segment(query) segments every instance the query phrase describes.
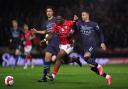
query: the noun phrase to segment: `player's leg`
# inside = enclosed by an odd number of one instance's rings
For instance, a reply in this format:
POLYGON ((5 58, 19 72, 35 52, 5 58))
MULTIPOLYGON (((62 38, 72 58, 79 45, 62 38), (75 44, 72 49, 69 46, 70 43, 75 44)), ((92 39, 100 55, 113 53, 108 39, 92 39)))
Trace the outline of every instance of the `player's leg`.
POLYGON ((24 63, 24 69, 27 69, 28 67, 28 54, 29 53, 25 52, 25 63, 24 61, 25 65, 24 63))
POLYGON ((31 61, 30 59, 31 63, 31 68, 34 68, 34 60, 32 59, 32 55, 30 53, 30 57, 31 61))
POLYGON ((94 61, 91 57, 92 56, 91 52, 87 51, 84 53, 84 60, 88 63, 90 67, 94 67, 97 68, 100 75, 104 75, 103 74, 104 70, 103 72, 103 67, 99 64, 94 61))
POLYGON ((15 70, 15 68, 17 65, 19 56, 21 53, 19 49, 16 49, 15 52, 14 56, 15 60, 15 63, 13 67, 15 70))
POLYGON ((32 46, 28 46, 28 58, 31 64, 31 68, 34 68, 34 63, 32 59, 31 50, 32 50, 32 46))
POLYGON ((34 68, 34 65, 31 54, 27 52, 25 52, 26 57, 25 58, 25 62, 24 69, 27 69, 28 67, 28 62, 32 63, 31 64, 31 68, 34 68))
POLYGON ((66 62, 71 63, 75 63, 73 62, 77 63, 81 68, 82 64, 80 61, 80 58, 78 53, 74 52, 73 52, 66 56, 66 57, 68 58, 65 58, 69 60, 66 62))
POLYGON ((47 51, 45 53, 44 66, 43 74, 41 78, 41 79, 38 80, 38 82, 46 82, 47 80, 46 76, 47 76, 48 73, 49 75, 50 69, 51 60, 52 56, 52 53, 51 53, 47 51))
POLYGON ((49 78, 51 80, 53 80, 58 72, 61 64, 62 64, 61 58, 65 56, 67 53, 62 49, 61 48, 58 54, 57 54, 55 66, 54 66, 52 74, 49 78))
POLYGON ((92 60, 94 59, 91 58, 92 56, 96 51, 96 47, 94 46, 85 46, 84 49, 84 59, 89 65, 89 66, 98 68, 99 74, 102 75, 103 73, 103 69, 102 65, 99 64, 92 60))
POLYGON ((55 68, 54 66, 52 74, 49 79, 52 80, 54 80, 55 76, 57 73, 59 69, 62 62, 61 59, 63 57, 66 55, 67 55, 73 51, 73 46, 72 48, 70 44, 66 44, 68 45, 60 45, 59 49, 60 47, 60 50, 57 55, 56 59, 55 68))
POLYGON ((52 57, 52 53, 48 52, 47 51, 45 55, 44 66, 44 76, 46 76, 50 71, 50 66, 52 57))
POLYGON ((31 64, 31 68, 34 68, 34 64, 31 53, 29 53, 28 56, 28 58, 31 64))
MULTIPOLYGON (((106 80, 109 86, 112 82, 112 77, 108 74, 104 72, 102 76, 101 74, 102 77, 106 78, 106 80)), ((90 67, 92 71, 99 75, 98 69, 94 67, 90 67)))
POLYGON ((25 62, 24 69, 27 69, 29 60, 32 58, 30 56, 29 58, 29 53, 30 51, 29 46, 25 46, 24 49, 25 54, 24 52, 25 56, 25 62))
POLYGON ((40 82, 46 82, 47 80, 46 76, 49 74, 50 70, 50 66, 52 58, 53 55, 57 54, 58 50, 59 50, 59 43, 57 42, 58 44, 54 44, 57 43, 55 42, 59 40, 53 40, 55 41, 53 41, 49 43, 48 43, 45 53, 44 66, 43 75, 41 79, 37 81, 40 82))
POLYGON ((95 58, 91 58, 91 52, 85 52, 84 57, 85 61, 88 63, 91 68, 91 70, 101 76, 105 77, 107 81, 108 84, 110 85, 112 82, 112 77, 104 72, 103 69, 102 65, 99 64, 95 62, 95 58))

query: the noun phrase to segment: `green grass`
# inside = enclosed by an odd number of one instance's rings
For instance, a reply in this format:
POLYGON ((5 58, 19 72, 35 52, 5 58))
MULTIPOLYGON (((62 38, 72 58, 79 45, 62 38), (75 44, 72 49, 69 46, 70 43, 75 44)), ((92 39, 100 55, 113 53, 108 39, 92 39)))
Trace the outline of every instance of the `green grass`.
POLYGON ((88 66, 84 66, 81 68, 78 66, 62 66, 56 78, 53 82, 51 81, 44 83, 39 83, 38 84, 37 79, 39 79, 42 73, 42 67, 40 66, 35 67, 34 69, 28 68, 27 70, 23 70, 23 67, 18 67, 14 70, 10 67, 4 68, 0 68, 0 89, 128 89, 128 65, 124 64, 126 65, 104 65, 104 70, 113 76, 113 84, 110 86, 107 85, 105 79, 98 76, 94 73, 90 71, 88 66), (14 81, 15 81, 14 85, 9 87, 9 86, 4 85, 4 79, 7 75, 11 75, 14 77, 14 81))

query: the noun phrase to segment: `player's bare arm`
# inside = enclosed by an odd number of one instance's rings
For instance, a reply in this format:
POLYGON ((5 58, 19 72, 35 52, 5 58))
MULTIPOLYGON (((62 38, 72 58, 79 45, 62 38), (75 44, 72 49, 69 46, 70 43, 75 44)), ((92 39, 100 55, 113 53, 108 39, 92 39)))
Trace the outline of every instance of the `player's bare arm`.
POLYGON ((46 34, 46 30, 44 30, 40 31, 34 28, 32 29, 33 33, 42 34, 46 34))

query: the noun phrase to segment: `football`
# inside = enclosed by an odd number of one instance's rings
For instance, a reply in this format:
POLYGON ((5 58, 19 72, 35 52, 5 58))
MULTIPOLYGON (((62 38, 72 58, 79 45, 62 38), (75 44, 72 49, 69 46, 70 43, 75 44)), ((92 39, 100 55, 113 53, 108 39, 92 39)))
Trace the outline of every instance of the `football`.
POLYGON ((5 85, 10 86, 14 84, 14 78, 11 76, 6 76, 5 79, 5 85))

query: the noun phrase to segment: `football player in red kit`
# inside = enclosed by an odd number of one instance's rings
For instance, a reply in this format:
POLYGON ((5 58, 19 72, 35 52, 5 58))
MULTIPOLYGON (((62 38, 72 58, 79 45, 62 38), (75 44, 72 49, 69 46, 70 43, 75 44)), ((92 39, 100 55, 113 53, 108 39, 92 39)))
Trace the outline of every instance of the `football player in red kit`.
POLYGON ((32 46, 32 40, 35 36, 33 34, 31 30, 30 32, 28 25, 26 24, 25 23, 23 27, 24 31, 24 50, 26 58, 25 57, 26 61, 25 59, 25 64, 24 69, 27 69, 29 60, 31 64, 31 68, 34 68, 34 64, 33 63, 31 54, 32 46))
MULTIPOLYGON (((55 66, 53 70, 52 75, 48 77, 51 81, 52 80, 56 77, 55 76, 57 73, 61 64, 61 58, 70 53, 74 50, 73 49, 72 42, 73 44, 72 39, 70 36, 72 34, 72 30, 74 23, 75 22, 71 20, 64 20, 62 16, 63 15, 57 15, 56 21, 54 25, 53 26, 52 33, 50 34, 49 35, 47 39, 48 40, 53 36, 51 35, 57 33, 59 37, 59 46, 60 50, 57 55, 56 60, 55 66)), ((75 20, 77 17, 74 17, 74 21, 75 20)))

